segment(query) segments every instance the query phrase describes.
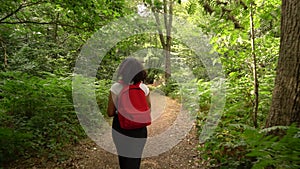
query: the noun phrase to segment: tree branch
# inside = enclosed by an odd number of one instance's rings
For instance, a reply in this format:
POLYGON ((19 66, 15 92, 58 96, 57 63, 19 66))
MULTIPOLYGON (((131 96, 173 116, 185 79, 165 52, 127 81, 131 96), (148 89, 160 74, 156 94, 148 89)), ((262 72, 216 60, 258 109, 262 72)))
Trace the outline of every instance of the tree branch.
POLYGON ((234 28, 237 29, 243 29, 243 28, 240 24, 238 20, 232 15, 229 13, 228 12, 227 19, 233 22, 234 24, 234 28))
POLYGON ((19 21, 15 22, 0 22, 0 24, 13 24, 11 25, 20 24, 30 24, 45 25, 55 25, 53 24, 57 25, 55 24, 59 25, 57 26, 68 27, 80 29, 86 29, 89 27, 82 27, 68 24, 64 23, 56 22, 45 22, 29 21, 19 21))
POLYGON ((21 4, 17 9, 4 17, 0 19, 0 23, 2 23, 2 21, 10 17, 15 14, 23 8, 25 7, 21 4))
MULTIPOLYGON (((216 0, 216 4, 220 6, 221 6, 221 11, 222 9, 221 16, 220 15, 221 19, 223 17, 228 20, 233 22, 235 30, 236 29, 243 29, 243 27, 235 17, 231 13, 232 10, 226 8, 225 6, 229 5, 228 4, 228 2, 222 2, 218 0, 216 0)), ((211 14, 216 11, 214 10, 206 1, 203 5, 204 10, 211 15, 211 14)), ((237 0, 239 5, 240 3, 246 11, 247 7, 243 2, 242 0, 237 0)))
POLYGON ((25 4, 27 3, 21 3, 18 8, 4 17, 0 19, 0 23, 1 23, 8 18, 14 15, 20 11, 22 9, 26 7, 27 7, 39 4, 46 2, 48 1, 37 1, 39 2, 29 3, 25 4))

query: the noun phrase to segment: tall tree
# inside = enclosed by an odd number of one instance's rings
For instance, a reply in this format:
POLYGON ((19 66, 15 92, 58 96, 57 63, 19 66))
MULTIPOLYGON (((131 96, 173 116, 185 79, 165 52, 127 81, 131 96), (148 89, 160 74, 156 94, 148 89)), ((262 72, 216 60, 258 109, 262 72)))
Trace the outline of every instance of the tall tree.
POLYGON ((282 0, 281 32, 280 51, 276 77, 275 82, 275 87, 273 91, 273 95, 272 102, 269 114, 266 123, 266 127, 281 125, 290 125, 293 123, 297 123, 298 126, 300 126, 300 10, 300 0, 282 0))
POLYGON ((172 28, 173 16, 173 10, 174 0, 165 0, 161 1, 157 0, 152 1, 148 0, 147 3, 150 4, 151 9, 154 14, 157 26, 157 28, 161 44, 164 50, 165 60, 165 80, 168 81, 168 80, 171 76, 171 65, 170 54, 172 42, 171 32, 172 28), (158 12, 162 12, 164 17, 163 18, 163 24, 162 24, 158 12), (164 27, 166 31, 165 36, 163 33, 163 29, 164 27))

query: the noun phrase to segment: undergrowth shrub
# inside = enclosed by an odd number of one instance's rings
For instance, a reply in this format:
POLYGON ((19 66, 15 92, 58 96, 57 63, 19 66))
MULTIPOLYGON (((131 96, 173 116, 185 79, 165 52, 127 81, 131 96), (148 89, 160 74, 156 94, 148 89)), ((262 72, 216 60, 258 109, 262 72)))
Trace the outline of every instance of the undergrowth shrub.
MULTIPOLYGON (((254 165, 255 157, 246 155, 251 151, 251 147, 245 138, 242 137, 246 128, 252 128, 253 124, 252 118, 253 106, 253 100, 254 98, 252 93, 253 89, 251 82, 247 76, 243 77, 233 73, 234 74, 230 74, 226 82, 226 104, 223 110, 222 116, 212 136, 207 140, 203 144, 199 145, 200 155, 206 162, 206 168, 222 168, 227 169, 246 168, 250 168, 254 165)), ((211 105, 211 100, 213 92, 211 88, 211 82, 207 82, 199 79, 198 84, 198 89, 200 93, 200 101, 199 99, 200 111, 197 117, 198 132, 201 133, 203 127, 206 122, 208 113, 211 107, 216 105, 211 105)), ((259 83, 263 86, 260 90, 260 105, 258 115, 258 125, 263 126, 270 105, 272 93, 272 83, 274 76, 268 76, 259 83)))
POLYGON ((49 74, 42 77, 33 76, 20 72, 2 72, 0 75, 1 76, 0 87, 0 107, 1 111, 0 126, 0 135, 1 149, 0 153, 1 165, 19 157, 27 158, 30 157, 40 157, 42 156, 50 159, 62 152, 63 148, 67 145, 78 142, 80 138, 86 137, 81 127, 78 122, 77 117, 74 111, 72 100, 72 94, 71 77, 59 77, 53 74, 49 74))
POLYGON ((96 88, 96 97, 97 103, 101 112, 104 117, 108 117, 106 112, 108 103, 108 98, 111 85, 112 85, 112 81, 110 80, 99 80, 95 82, 96 88))
POLYGON ((179 86, 176 81, 177 80, 175 80, 171 78, 166 83, 159 86, 158 89, 164 92, 165 95, 171 97, 171 98, 175 98, 178 97, 179 87, 179 86))
POLYGON ((246 156, 254 158, 253 165, 252 169, 271 168, 278 169, 287 168, 292 169, 296 169, 300 168, 300 129, 294 125, 288 126, 290 127, 277 126, 261 130, 259 130, 248 128, 243 134, 243 139, 247 142, 248 150, 249 151, 246 156), (279 130, 285 130, 285 135, 281 136, 271 135, 267 133, 273 130, 279 130))
POLYGON ((20 156, 26 156, 26 150, 30 148, 32 145, 30 142, 30 141, 33 137, 33 136, 30 132, 24 133, 17 131, 14 130, 10 128, 4 127, 0 127, 0 146, 1 144, 0 153, 0 167, 4 164, 1 164, 11 160, 12 160, 20 156))

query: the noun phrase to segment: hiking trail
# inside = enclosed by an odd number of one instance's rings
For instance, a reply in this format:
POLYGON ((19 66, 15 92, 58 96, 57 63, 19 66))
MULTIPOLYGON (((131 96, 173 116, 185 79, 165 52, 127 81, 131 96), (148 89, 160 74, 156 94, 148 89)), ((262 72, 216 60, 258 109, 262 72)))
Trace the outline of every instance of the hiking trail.
MULTIPOLYGON (((16 164, 19 165, 11 168, 20 168, 45 169, 109 169, 118 169, 118 160, 117 155, 111 153, 104 150, 90 139, 88 138, 83 140, 77 145, 71 149, 71 154, 68 159, 61 162, 54 163, 53 161, 48 161, 45 159, 32 160, 31 162, 23 162, 23 164, 16 164)), ((183 169, 202 168, 197 146, 198 145, 197 130, 194 124, 187 135, 175 146, 171 149, 157 156, 142 158, 141 169, 183 169)), ((151 99, 152 105, 152 109, 157 109, 153 112, 160 112, 157 117, 148 128, 148 136, 150 137, 163 132, 174 122, 181 109, 181 105, 177 101, 165 96, 153 93, 155 94, 151 94, 151 99)), ((156 146, 161 146, 158 142, 156 146)))

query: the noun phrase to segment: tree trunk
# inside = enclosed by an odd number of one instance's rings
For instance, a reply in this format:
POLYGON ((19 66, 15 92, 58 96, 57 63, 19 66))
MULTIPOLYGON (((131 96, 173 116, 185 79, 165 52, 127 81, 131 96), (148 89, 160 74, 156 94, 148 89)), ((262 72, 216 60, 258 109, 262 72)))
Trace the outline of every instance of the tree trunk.
POLYGON ((165 79, 167 83, 168 81, 171 76, 171 59, 170 61, 171 53, 170 55, 171 49, 171 42, 172 38, 171 36, 171 32, 173 17, 173 4, 172 0, 170 0, 169 5, 169 15, 167 15, 167 2, 164 0, 164 12, 165 19, 164 17, 165 22, 166 34, 166 39, 165 56, 165 79))
POLYGON ((282 8, 281 29, 281 33, 280 50, 275 82, 275 86, 273 92, 272 102, 269 114, 266 123, 266 127, 276 126, 281 125, 287 126, 296 123, 299 127, 300 125, 300 63, 300 0, 282 0, 282 8))
POLYGON ((255 50, 255 33, 254 29, 253 12, 253 2, 251 2, 250 7, 250 16, 251 40, 251 44, 252 52, 251 52, 253 60, 253 64, 252 69, 253 73, 254 85, 254 97, 255 95, 254 101, 254 105, 252 117, 254 126, 256 128, 258 127, 257 118, 259 102, 259 85, 257 73, 257 60, 255 50))
POLYGON ((163 34, 162 27, 163 27, 159 18, 158 11, 153 4, 151 9, 154 13, 155 18, 160 41, 164 50, 165 62, 165 81, 168 82, 168 81, 171 76, 171 62, 170 58, 171 56, 170 51, 171 53, 171 47, 172 43, 171 33, 173 18, 173 3, 175 3, 171 0, 167 1, 168 0, 163 0, 163 16, 164 28, 166 29, 166 33, 165 37, 163 34), (169 7, 168 5, 169 3, 169 7))

